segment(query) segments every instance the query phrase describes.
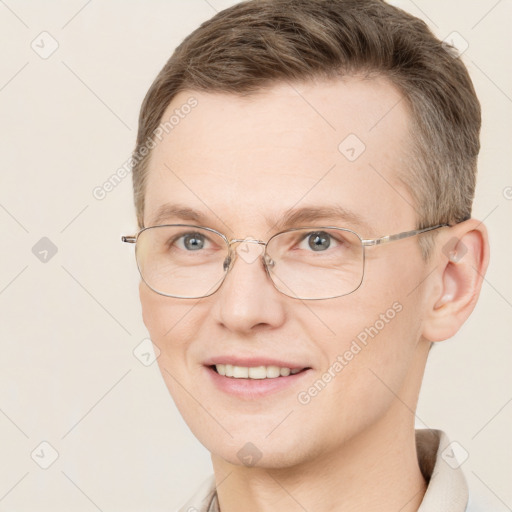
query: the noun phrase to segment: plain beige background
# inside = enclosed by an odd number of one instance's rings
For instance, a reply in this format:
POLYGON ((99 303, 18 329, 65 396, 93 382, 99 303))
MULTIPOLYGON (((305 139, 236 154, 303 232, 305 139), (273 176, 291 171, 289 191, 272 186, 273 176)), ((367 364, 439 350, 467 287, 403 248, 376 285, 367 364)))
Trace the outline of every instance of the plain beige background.
MULTIPOLYGON (((98 201, 92 191, 107 181, 128 160, 135 140, 139 107, 147 89, 178 43, 204 20, 236 1, 226 0, 48 1, 6 0, 0 2, 1 65, 0 69, 1 161, 0 214, 1 237, 0 294, 0 460, 0 511, 175 511, 211 472, 209 454, 192 436, 176 410, 155 364, 148 365, 144 342, 147 333, 141 319, 133 247, 120 243, 121 234, 133 234, 135 227, 130 175, 98 201)), ((463 50, 483 107, 482 154, 474 216, 487 222, 492 246, 491 264, 476 311, 454 339, 440 344, 432 351, 417 414, 418 425, 444 429, 457 445, 470 486, 498 511, 512 510, 511 460, 512 388, 511 366, 512 289, 511 252, 512 186, 511 163, 512 87, 510 29, 512 0, 445 1, 405 0, 394 3, 427 21, 438 36, 451 38, 463 50)))

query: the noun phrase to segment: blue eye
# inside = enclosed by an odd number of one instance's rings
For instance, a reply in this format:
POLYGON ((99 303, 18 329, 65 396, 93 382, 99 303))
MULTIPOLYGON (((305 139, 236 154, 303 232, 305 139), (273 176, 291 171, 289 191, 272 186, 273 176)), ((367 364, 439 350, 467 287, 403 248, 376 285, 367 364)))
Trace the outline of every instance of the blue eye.
POLYGON ((331 236, 323 231, 315 232, 306 235, 308 242, 309 247, 314 251, 318 252, 323 251, 329 248, 331 244, 331 236))
POLYGON ((332 243, 335 242, 335 248, 339 245, 340 241, 332 235, 324 231, 312 231, 302 236, 301 242, 307 240, 307 247, 314 252, 326 252, 330 248, 332 243))
POLYGON ((185 249, 192 251, 196 251, 204 248, 205 242, 205 236, 199 233, 188 233, 179 237, 182 242, 185 249))
POLYGON ((195 251, 199 251, 204 249, 208 242, 208 238, 204 235, 200 233, 194 232, 186 232, 169 238, 169 239, 166 243, 167 250, 172 250, 174 245, 179 249, 189 252, 195 251))

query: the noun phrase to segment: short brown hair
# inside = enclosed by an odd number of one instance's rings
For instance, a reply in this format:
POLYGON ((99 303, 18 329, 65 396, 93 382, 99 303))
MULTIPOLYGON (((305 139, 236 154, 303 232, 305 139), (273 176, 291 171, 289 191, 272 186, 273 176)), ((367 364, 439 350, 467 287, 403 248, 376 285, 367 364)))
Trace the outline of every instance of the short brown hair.
MULTIPOLYGON (((456 223, 470 218, 475 186, 481 119, 480 106, 467 70, 455 51, 436 38, 423 21, 381 0, 247 0, 220 12, 193 32, 179 45, 151 85, 141 107, 136 148, 133 155, 133 179, 135 204, 139 228, 143 227, 144 198, 148 164, 151 152, 141 150, 160 124, 165 110, 178 91, 191 90, 248 95, 278 82, 302 81, 363 73, 384 76, 399 89, 406 100, 411 114, 411 167, 400 176, 414 199, 419 228, 442 223, 456 223)), ((422 246, 424 257, 428 256, 428 244, 422 246)))

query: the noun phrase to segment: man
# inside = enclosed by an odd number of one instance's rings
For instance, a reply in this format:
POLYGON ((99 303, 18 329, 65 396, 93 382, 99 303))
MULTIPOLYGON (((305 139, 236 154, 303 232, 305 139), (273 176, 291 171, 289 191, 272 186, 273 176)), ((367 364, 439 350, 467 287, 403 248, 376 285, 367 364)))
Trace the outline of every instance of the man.
POLYGON ((442 454, 451 447, 442 431, 415 430, 413 418, 430 345, 453 336, 473 311, 490 256, 485 225, 471 217, 479 143, 480 107, 467 71, 455 53, 438 41, 421 21, 379 0, 252 0, 222 11, 185 39, 156 78, 142 105, 133 174, 139 234, 123 239, 136 244, 143 318, 153 341, 160 351, 159 367, 175 403, 195 436, 211 453, 214 475, 181 510, 196 511, 418 511, 471 511, 464 476, 444 462, 442 454))

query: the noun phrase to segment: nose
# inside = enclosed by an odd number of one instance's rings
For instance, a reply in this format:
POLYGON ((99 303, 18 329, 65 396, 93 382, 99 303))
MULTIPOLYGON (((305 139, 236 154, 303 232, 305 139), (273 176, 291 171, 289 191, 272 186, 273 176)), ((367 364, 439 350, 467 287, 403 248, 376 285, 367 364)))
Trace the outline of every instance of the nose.
MULTIPOLYGON (((256 329, 267 329, 279 327, 285 320, 285 308, 284 303, 286 299, 274 286, 265 269, 263 243, 256 240, 235 240, 238 244, 224 262, 224 268, 229 272, 218 292, 211 297, 216 301, 214 311, 216 320, 229 330, 247 333, 256 329)), ((272 261, 267 259, 267 265, 272 265, 272 261)))

